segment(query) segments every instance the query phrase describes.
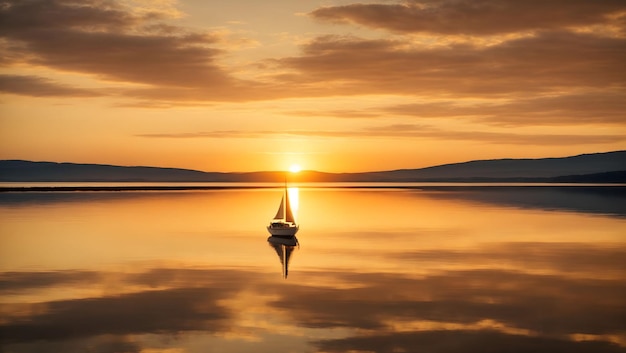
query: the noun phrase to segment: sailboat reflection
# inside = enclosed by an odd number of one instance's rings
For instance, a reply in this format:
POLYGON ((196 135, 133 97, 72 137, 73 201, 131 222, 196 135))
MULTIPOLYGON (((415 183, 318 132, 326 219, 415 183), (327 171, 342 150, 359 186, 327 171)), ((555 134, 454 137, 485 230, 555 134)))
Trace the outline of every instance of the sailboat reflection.
POLYGON ((274 249, 279 257, 282 267, 282 275, 285 280, 288 275, 289 262, 293 252, 297 246, 299 249, 299 242, 295 236, 289 237, 270 236, 267 240, 269 245, 274 249))

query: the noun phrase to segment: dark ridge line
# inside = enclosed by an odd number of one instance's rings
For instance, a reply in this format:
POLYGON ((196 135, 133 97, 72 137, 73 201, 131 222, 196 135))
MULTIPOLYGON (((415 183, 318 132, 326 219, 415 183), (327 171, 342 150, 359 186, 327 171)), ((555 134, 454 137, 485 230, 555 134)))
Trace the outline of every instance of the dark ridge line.
POLYGON ((37 186, 33 187, 0 187, 0 192, 76 192, 85 191, 89 192, 112 191, 117 191, 121 192, 128 191, 177 191, 200 190, 213 190, 236 189, 253 189, 272 188, 274 187, 256 186, 175 186, 62 186, 58 187, 52 186, 37 186))
MULTIPOLYGON (((491 185, 473 185, 470 183, 463 185, 403 185, 399 183, 396 185, 298 185, 293 187, 304 189, 402 189, 429 190, 463 190, 490 189, 488 190, 519 188, 550 188, 555 187, 578 188, 604 188, 609 187, 613 188, 626 189, 626 184, 612 184, 600 183, 591 185, 587 183, 530 183, 522 185, 498 185, 498 182, 491 185)), ((277 183, 276 185, 256 186, 233 185, 231 186, 62 186, 58 187, 52 186, 20 187, 0 187, 0 193, 17 192, 21 192, 25 193, 32 192, 118 192, 141 191, 186 191, 209 190, 239 190, 262 189, 279 189, 285 186, 277 183)))

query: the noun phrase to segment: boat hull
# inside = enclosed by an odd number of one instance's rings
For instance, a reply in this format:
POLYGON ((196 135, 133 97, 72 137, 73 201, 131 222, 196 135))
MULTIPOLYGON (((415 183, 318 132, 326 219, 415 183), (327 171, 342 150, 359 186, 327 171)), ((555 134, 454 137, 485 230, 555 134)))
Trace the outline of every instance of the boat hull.
POLYGON ((294 236, 298 232, 299 228, 298 226, 282 227, 275 227, 267 226, 267 229, 272 236, 294 236))

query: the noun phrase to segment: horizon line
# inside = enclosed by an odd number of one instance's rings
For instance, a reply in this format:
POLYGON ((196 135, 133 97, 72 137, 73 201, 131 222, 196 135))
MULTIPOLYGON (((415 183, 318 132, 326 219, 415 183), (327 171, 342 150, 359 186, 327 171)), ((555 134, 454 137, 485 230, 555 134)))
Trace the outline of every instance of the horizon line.
POLYGON ((298 172, 292 172, 288 170, 267 170, 245 171, 208 171, 197 169, 178 167, 142 165, 125 165, 104 163, 84 162, 64 162, 18 159, 2 159, 1 161, 12 161, 21 162, 44 163, 63 164, 86 165, 91 165, 115 167, 134 168, 148 168, 163 169, 182 170, 205 173, 234 174, 274 173, 287 173, 296 175, 302 173, 344 174, 355 174, 376 173, 411 170, 418 170, 444 166, 451 165, 455 165, 473 162, 508 160, 533 160, 570 158, 588 155, 626 152, 626 150, 611 150, 611 151, 583 153, 572 155, 553 157, 525 158, 512 158, 508 157, 487 159, 474 159, 457 162, 454 162, 414 168, 402 168, 382 170, 359 171, 351 172, 330 172, 311 169, 302 170, 298 172))

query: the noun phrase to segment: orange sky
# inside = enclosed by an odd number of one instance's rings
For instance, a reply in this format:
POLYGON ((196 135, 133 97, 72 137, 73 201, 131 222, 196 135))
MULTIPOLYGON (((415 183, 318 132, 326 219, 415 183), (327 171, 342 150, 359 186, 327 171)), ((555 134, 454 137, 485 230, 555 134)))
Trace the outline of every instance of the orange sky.
POLYGON ((0 4, 0 159, 15 159, 179 167, 213 171, 243 171, 283 169, 296 162, 306 169, 329 171, 364 171, 419 167, 476 159, 516 157, 548 157, 626 149, 626 3, 622 0, 563 0, 525 1, 514 0, 312 1, 270 0, 266 1, 28 0, 4 0, 0 4))

